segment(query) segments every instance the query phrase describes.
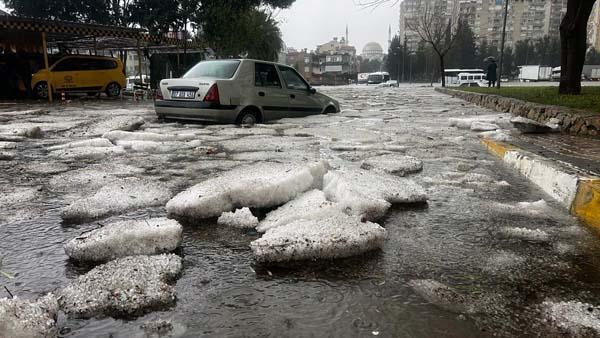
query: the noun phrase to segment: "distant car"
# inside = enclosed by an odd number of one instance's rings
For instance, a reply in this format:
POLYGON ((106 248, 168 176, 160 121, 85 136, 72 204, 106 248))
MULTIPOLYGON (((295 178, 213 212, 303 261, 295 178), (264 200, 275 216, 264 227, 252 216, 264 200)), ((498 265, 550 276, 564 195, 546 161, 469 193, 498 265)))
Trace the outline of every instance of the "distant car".
POLYGON ((64 57, 60 59, 50 67, 49 71, 43 69, 32 75, 32 88, 35 94, 41 98, 48 98, 48 88, 52 88, 53 93, 63 92, 70 93, 89 93, 93 94, 105 92, 107 96, 112 97, 119 96, 126 83, 124 67, 121 61, 116 58, 97 56, 80 56, 75 55, 64 57))
POLYGON ((399 85, 399 83, 395 80, 391 80, 380 84, 379 87, 398 87, 399 85))
MULTIPOLYGON (((139 75, 137 76, 131 76, 126 78, 126 85, 125 89, 129 91, 133 91, 135 89, 135 85, 140 83, 140 76, 139 75)), ((142 81, 141 83, 145 83, 144 84, 149 82, 150 78, 147 74, 142 76, 142 81)))
POLYGON ((325 95, 316 92, 296 70, 286 65, 263 61, 243 59, 217 60, 200 62, 186 73, 182 78, 162 80, 156 93, 155 106, 156 113, 159 118, 191 120, 207 122, 251 124, 288 117, 300 117, 314 114, 335 113, 340 111, 339 102, 325 95))

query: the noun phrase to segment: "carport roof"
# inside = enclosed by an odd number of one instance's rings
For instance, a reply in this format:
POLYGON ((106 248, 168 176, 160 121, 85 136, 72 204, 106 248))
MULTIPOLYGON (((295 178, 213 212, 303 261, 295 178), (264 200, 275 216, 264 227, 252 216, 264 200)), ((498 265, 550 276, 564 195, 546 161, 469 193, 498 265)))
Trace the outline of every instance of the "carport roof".
MULTIPOLYGON (((0 32, 6 31, 29 33, 46 33, 49 46, 57 45, 59 44, 74 48, 91 48, 95 46, 98 49, 115 49, 136 47, 138 42, 143 46, 169 46, 183 48, 185 41, 174 37, 149 34, 146 30, 134 28, 123 27, 50 20, 12 16, 0 16, 0 32)), ((186 48, 194 48, 199 47, 197 43, 187 41, 186 48)))

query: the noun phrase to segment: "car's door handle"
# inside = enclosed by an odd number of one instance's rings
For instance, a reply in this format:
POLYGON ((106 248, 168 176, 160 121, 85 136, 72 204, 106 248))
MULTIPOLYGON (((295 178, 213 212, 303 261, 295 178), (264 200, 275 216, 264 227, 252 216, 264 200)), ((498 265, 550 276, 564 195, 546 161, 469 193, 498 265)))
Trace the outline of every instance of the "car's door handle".
POLYGON ((295 99, 296 97, 294 94, 290 94, 290 98, 295 99))
POLYGON ((265 95, 265 92, 261 92, 263 91, 259 92, 258 91, 258 95, 262 97, 266 96, 265 95))

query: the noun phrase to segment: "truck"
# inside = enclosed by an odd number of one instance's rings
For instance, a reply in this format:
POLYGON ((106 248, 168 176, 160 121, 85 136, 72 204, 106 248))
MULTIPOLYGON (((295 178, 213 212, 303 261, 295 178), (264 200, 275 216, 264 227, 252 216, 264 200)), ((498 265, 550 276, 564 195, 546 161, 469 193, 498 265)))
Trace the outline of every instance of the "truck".
POLYGON ((359 73, 357 76, 357 80, 358 84, 366 84, 368 81, 369 73, 359 73))
POLYGON ((590 80, 592 80, 596 81, 600 80, 600 68, 596 68, 591 70, 590 80))
POLYGON ((547 66, 535 65, 527 65, 525 66, 519 66, 519 80, 522 82, 550 81, 552 78, 552 67, 547 66))

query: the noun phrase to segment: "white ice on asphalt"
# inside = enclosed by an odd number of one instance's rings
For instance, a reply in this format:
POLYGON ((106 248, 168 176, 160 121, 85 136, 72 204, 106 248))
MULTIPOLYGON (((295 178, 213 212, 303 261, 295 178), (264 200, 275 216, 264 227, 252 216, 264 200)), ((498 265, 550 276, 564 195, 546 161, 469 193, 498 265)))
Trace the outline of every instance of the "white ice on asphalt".
POLYGON ((106 185, 99 190, 92 196, 77 200, 72 203, 63 209, 61 214, 63 219, 70 222, 77 222, 89 220, 117 214, 134 209, 162 205, 171 197, 171 193, 168 187, 163 184, 135 178, 128 178, 106 185))
POLYGON ((112 156, 119 156, 125 154, 124 148, 119 146, 105 147, 95 147, 85 146, 87 147, 68 148, 51 151, 48 155, 50 157, 59 159, 76 160, 97 160, 112 156))
POLYGON ((475 121, 471 125, 470 129, 473 131, 483 131, 481 132, 489 131, 493 131, 501 128, 498 125, 491 123, 475 121))
POLYGON ((177 221, 164 218, 153 218, 149 219, 120 221, 108 224, 99 229, 87 232, 67 242, 64 248, 66 253, 71 259, 81 262, 105 262, 126 256, 145 255, 152 255, 171 252, 178 248, 182 244, 183 227, 177 221))
POLYGON ((9 150, 16 149, 17 145, 17 143, 15 142, 4 141, 0 141, 0 149, 4 150, 7 149, 11 149, 9 150))
POLYGON ((541 307, 546 319, 554 324, 560 329, 571 335, 579 337, 596 336, 600 334, 600 307, 590 304, 577 301, 561 301, 557 302, 548 300, 542 303, 541 307))
POLYGON ((434 280, 428 279, 423 279, 421 280, 412 280, 408 283, 415 292, 432 304, 451 312, 460 313, 470 313, 475 312, 472 304, 473 302, 469 300, 464 296, 460 294, 453 288, 434 280))
POLYGON ((367 151, 382 150, 394 152, 405 152, 408 148, 405 146, 394 144, 385 143, 367 144, 363 144, 357 143, 359 144, 345 143, 337 143, 330 145, 330 149, 337 151, 367 151))
POLYGON ((47 148, 47 150, 51 151, 65 149, 73 148, 90 147, 111 147, 115 146, 108 140, 103 138, 95 138, 91 139, 84 140, 71 142, 64 144, 52 146, 47 148))
POLYGON ((500 229, 500 233, 508 237, 514 238, 531 241, 541 242, 545 242, 549 240, 549 234, 543 230, 537 229, 530 229, 518 227, 505 227, 500 229))
POLYGON ((402 156, 394 154, 388 154, 369 158, 362 163, 361 168, 369 170, 373 169, 396 175, 403 176, 419 172, 423 170, 423 162, 417 158, 410 156, 402 156))
POLYGON ((480 133, 479 132, 479 137, 499 142, 510 142, 513 138, 503 130, 491 130, 493 131, 488 131, 480 133))
POLYGON ((131 176, 143 173, 144 169, 122 164, 97 164, 88 166, 85 168, 63 172, 53 176, 48 182, 52 191, 87 191, 100 188, 106 185, 120 180, 121 176, 131 176))
POLYGON ((471 129, 473 122, 484 123, 491 123, 498 124, 502 122, 508 123, 509 120, 504 117, 509 115, 502 115, 497 114, 493 115, 479 115, 457 118, 449 118, 449 125, 456 127, 460 129, 471 129))
POLYGON ((145 123, 144 119, 138 116, 129 116, 133 113, 128 110, 123 112, 127 115, 119 116, 114 116, 103 120, 91 126, 86 134, 90 135, 95 136, 103 135, 104 133, 116 130, 127 131, 133 131, 139 129, 145 123))
POLYGON ((115 317, 128 317, 141 315, 154 310, 159 310, 174 304, 176 297, 175 288, 171 285, 182 271, 182 259, 174 254, 164 254, 153 256, 132 256, 118 259, 99 266, 79 277, 68 286, 57 292, 60 307, 70 318, 115 317))
POLYGON ((271 229, 291 223, 300 220, 317 220, 338 214, 341 209, 335 203, 327 201, 324 193, 319 190, 311 190, 299 196, 295 199, 283 205, 277 209, 268 213, 266 217, 261 221, 257 228, 257 232, 264 233, 271 229))
POLYGON ((248 229, 255 228, 259 222, 258 218, 254 216, 249 208, 245 207, 245 208, 238 209, 233 212, 225 212, 221 214, 217 221, 218 224, 232 227, 237 228, 248 229))
POLYGON ((173 141, 151 141, 129 140, 120 140, 116 142, 118 146, 122 146, 126 150, 137 152, 158 153, 158 154, 165 153, 169 153, 177 151, 195 148, 201 146, 201 142, 199 140, 195 140, 187 142, 173 141))
POLYGON ((173 134, 165 134, 146 132, 139 132, 117 131, 112 131, 105 133, 102 137, 107 139, 116 144, 119 141, 153 141, 157 142, 178 141, 187 141, 196 139, 195 135, 191 133, 173 134))
POLYGON ((337 171, 331 171, 324 176, 323 190, 328 200, 335 202, 348 214, 361 216, 366 220, 376 220, 384 216, 392 204, 412 203, 422 203, 427 201, 427 196, 424 189, 413 181, 405 178, 396 177, 388 174, 358 169, 346 169, 337 171))
POLYGON ((0 299, 0 337, 13 337, 17 338, 36 337, 56 337, 58 332, 56 324, 59 309, 56 297, 51 293, 33 302, 17 298, 6 298, 0 299))
POLYGON ((524 263, 526 259, 523 257, 512 252, 500 250, 494 253, 491 253, 484 263, 482 269, 487 272, 493 273, 508 272, 512 269, 524 263))
POLYGON ((169 201, 166 207, 169 214, 175 216, 200 219, 220 216, 224 212, 228 212, 240 207, 261 208, 267 208, 281 205, 293 199, 305 191, 322 187, 323 177, 328 170, 328 163, 324 161, 302 164, 262 163, 238 167, 217 177, 209 179, 182 192, 169 201))
POLYGON ((325 218, 310 220, 299 220, 269 230, 259 239, 254 241, 250 244, 254 257, 258 262, 269 263, 303 260, 330 259, 349 257, 382 248, 386 237, 386 230, 377 224, 369 222, 362 222, 359 217, 346 215, 339 211, 337 215, 325 218))
POLYGON ((38 126, 32 125, 15 125, 7 124, 0 128, 0 134, 8 136, 16 137, 37 138, 41 138, 44 133, 42 129, 38 126))

